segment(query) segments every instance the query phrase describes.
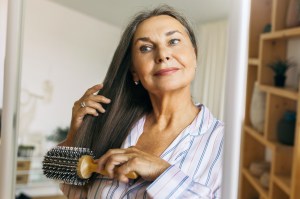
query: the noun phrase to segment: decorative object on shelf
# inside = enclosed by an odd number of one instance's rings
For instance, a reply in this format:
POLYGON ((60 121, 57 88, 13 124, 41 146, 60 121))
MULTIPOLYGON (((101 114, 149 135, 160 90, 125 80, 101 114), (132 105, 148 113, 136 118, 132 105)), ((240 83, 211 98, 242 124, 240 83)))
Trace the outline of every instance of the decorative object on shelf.
POLYGON ((261 177, 265 172, 269 172, 270 170, 271 165, 270 162, 266 161, 255 161, 250 164, 249 169, 250 173, 256 177, 261 177))
POLYGON ((19 145, 18 148, 18 157, 32 157, 33 152, 35 148, 34 146, 28 145, 29 146, 25 145, 19 145))
POLYGON ((53 134, 48 136, 47 139, 47 140, 52 141, 56 143, 58 143, 62 141, 66 138, 69 131, 69 127, 61 128, 63 127, 57 127, 53 134))
POLYGON ((261 176, 259 182, 260 180, 260 183, 263 187, 268 189, 269 188, 270 176, 269 172, 264 172, 261 176))
POLYGON ((16 180, 16 184, 27 184, 29 179, 29 174, 27 173, 22 174, 18 174, 18 171, 29 171, 31 166, 31 161, 29 160, 18 160, 17 163, 17 171, 16 180))
POLYGON ((271 32, 272 26, 271 24, 266 24, 263 29, 263 33, 267 33, 271 32))
POLYGON ((274 78, 274 82, 276 87, 284 87, 286 78, 286 74, 287 70, 295 66, 295 63, 288 60, 280 59, 277 60, 273 62, 268 65, 274 72, 275 74, 274 78))
POLYGON ((261 133, 263 132, 265 116, 265 111, 266 95, 264 92, 260 91, 258 82, 255 82, 252 95, 250 109, 250 120, 251 124, 257 131, 261 133))
POLYGON ((277 133, 278 141, 283 144, 292 146, 293 145, 294 145, 295 130, 296 120, 296 112, 294 111, 286 111, 284 114, 283 118, 278 122, 277 127, 277 133))
POLYGON ((287 12, 286 21, 286 27, 291 28, 300 25, 300 1, 298 0, 290 0, 287 12))

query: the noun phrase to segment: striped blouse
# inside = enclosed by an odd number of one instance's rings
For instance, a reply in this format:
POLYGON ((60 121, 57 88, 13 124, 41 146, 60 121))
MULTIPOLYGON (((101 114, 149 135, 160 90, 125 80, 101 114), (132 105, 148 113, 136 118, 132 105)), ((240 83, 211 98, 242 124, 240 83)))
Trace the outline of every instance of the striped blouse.
MULTIPOLYGON (((136 181, 132 181, 125 183, 102 176, 98 177, 89 188, 88 193, 88 199, 94 199, 107 198, 111 199, 128 198, 160 198, 181 198, 201 198, 206 199, 217 198, 221 198, 222 164, 223 146, 224 138, 223 140, 224 127, 223 123, 216 119, 205 105, 198 105, 201 110, 191 124, 185 128, 166 150, 162 153, 161 158, 169 162, 172 165, 154 181, 146 181, 140 178, 136 181)), ((142 134, 145 121, 145 117, 143 117, 137 123, 131 131, 124 142, 121 148, 127 148, 136 144, 140 135, 142 134)))

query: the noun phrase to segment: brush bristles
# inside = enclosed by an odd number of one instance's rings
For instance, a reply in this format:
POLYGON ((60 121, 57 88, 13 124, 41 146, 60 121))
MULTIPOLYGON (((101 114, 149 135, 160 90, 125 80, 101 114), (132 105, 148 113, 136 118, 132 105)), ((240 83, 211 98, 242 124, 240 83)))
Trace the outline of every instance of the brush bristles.
POLYGON ((79 160, 81 156, 85 155, 89 155, 93 157, 94 157, 93 153, 90 149, 86 148, 70 147, 60 146, 58 146, 48 151, 46 155, 44 156, 43 165, 43 172, 45 176, 51 179, 58 180, 68 184, 77 185, 81 186, 87 184, 89 180, 90 179, 81 179, 77 174, 77 165, 79 160))

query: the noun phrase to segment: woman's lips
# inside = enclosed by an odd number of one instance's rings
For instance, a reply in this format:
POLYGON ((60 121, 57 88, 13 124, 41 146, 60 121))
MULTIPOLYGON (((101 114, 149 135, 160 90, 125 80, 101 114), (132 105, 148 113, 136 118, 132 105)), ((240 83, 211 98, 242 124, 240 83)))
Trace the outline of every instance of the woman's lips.
POLYGON ((170 68, 162 69, 158 71, 153 75, 158 76, 164 76, 169 75, 173 73, 174 73, 180 69, 174 67, 170 68))

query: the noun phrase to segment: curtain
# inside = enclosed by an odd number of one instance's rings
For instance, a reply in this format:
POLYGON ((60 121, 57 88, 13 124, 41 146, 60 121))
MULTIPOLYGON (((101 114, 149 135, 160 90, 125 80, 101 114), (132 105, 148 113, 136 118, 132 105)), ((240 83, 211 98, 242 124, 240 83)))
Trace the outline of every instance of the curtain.
POLYGON ((227 20, 223 20, 204 24, 200 26, 199 30, 198 39, 198 65, 196 69, 196 75, 194 80, 192 89, 193 97, 195 102, 199 102, 207 106, 214 115, 216 117, 221 120, 225 119, 224 118, 224 106, 225 88, 225 84, 227 56, 227 39, 228 25, 227 20))

